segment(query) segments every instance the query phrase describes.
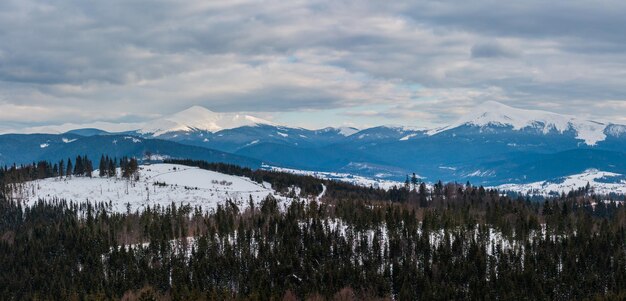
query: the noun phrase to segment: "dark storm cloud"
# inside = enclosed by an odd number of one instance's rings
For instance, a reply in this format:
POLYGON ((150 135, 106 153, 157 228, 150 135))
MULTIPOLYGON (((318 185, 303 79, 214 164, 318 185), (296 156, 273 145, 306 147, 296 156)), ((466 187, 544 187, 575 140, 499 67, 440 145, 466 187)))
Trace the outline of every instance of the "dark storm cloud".
POLYGON ((612 118, 625 107, 600 104, 625 102, 626 71, 626 3, 619 1, 422 1, 414 2, 346 1, 183 1, 166 0, 148 1, 9 0, 0 2, 0 123, 4 128, 21 120, 22 113, 30 108, 44 113, 26 118, 29 123, 81 122, 97 119, 130 121, 141 120, 197 104, 216 110, 271 112, 336 109, 351 109, 359 106, 384 105, 389 111, 379 111, 379 117, 398 123, 423 123, 446 122, 473 105, 486 100, 501 100, 524 107, 533 107, 547 100, 556 112, 588 115, 595 118, 612 118), (444 112, 439 108, 458 108, 444 112))

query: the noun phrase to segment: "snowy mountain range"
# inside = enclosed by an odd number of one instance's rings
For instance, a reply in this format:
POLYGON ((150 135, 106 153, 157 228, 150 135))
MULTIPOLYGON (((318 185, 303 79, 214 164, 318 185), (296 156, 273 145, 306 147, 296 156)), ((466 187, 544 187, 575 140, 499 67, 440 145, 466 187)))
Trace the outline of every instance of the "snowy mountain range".
POLYGON ((0 164, 24 163, 91 152, 97 157, 102 153, 139 156, 147 152, 163 156, 224 161, 255 167, 265 164, 289 169, 344 173, 376 178, 402 181, 406 175, 415 172, 431 183, 438 180, 466 182, 491 186, 509 183, 530 183, 584 173, 588 168, 626 175, 626 126, 605 122, 599 122, 543 111, 518 109, 495 102, 486 102, 451 124, 437 129, 425 129, 391 126, 381 126, 363 129, 330 127, 316 130, 285 126, 246 114, 234 113, 216 113, 202 107, 196 106, 175 114, 140 124, 119 124, 65 125, 54 127, 25 129, 21 132, 46 132, 50 134, 12 134, 0 135, 0 164), (124 137, 134 137, 138 143, 124 137), (119 143, 111 148, 113 140, 119 143))
POLYGON ((575 133, 575 137, 583 141, 589 145, 595 145, 598 141, 603 141, 606 137, 605 131, 609 125, 599 122, 588 120, 582 120, 573 116, 558 114, 550 112, 537 110, 527 110, 515 108, 493 101, 488 101, 476 108, 456 122, 445 127, 428 131, 428 135, 434 135, 445 131, 463 126, 475 126, 483 128, 496 127, 510 127, 514 130, 535 130, 544 134, 555 132, 562 134, 566 132, 571 131, 575 133))
MULTIPOLYGON (((466 126, 474 126, 487 130, 494 127, 506 127, 516 131, 531 130, 545 134, 554 133, 563 134, 569 132, 575 133, 575 137, 588 145, 593 145, 606 139, 607 135, 618 136, 626 134, 626 126, 589 120, 580 119, 574 116, 566 115, 545 111, 514 108, 495 101, 487 101, 475 108, 470 112, 451 124, 442 127, 431 129, 421 129, 405 127, 383 126, 372 129, 385 128, 391 132, 404 132, 408 133, 400 140, 409 140, 423 134, 431 136, 466 126)), ((217 113, 200 106, 194 106, 176 113, 143 123, 119 123, 97 122, 86 124, 68 124, 27 128, 9 132, 20 133, 59 134, 81 129, 98 129, 106 132, 115 133, 130 132, 153 137, 157 137, 170 133, 208 132, 214 133, 225 130, 262 125, 280 127, 273 122, 243 113, 217 113)), ((316 131, 335 131, 346 137, 362 132, 358 128, 351 127, 321 129, 316 131)), ((371 135, 366 132, 359 134, 359 140, 371 135)), ((389 136, 378 134, 375 138, 385 139, 389 136)), ((287 126, 279 126, 283 128, 291 128, 287 126)))

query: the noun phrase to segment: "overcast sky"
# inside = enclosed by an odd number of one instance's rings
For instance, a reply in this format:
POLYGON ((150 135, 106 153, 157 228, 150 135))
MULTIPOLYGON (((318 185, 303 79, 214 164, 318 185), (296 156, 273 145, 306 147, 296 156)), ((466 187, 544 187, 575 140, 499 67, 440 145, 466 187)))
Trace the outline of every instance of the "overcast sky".
POLYGON ((0 129, 72 122, 83 123, 95 121, 138 122, 173 113, 196 104, 221 112, 246 112, 284 124, 308 127, 391 124, 430 126, 449 122, 476 104, 491 100, 522 108, 536 108, 601 120, 626 123, 626 1, 411 1, 405 5, 397 1, 328 1, 166 0, 154 1, 114 0, 100 1, 78 0, 2 0, 0 4, 0 129))

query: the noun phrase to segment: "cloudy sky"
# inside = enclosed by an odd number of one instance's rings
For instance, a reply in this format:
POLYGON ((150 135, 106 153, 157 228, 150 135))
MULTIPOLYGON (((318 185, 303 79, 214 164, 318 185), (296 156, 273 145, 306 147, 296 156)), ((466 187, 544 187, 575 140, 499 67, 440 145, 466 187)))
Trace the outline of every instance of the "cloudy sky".
POLYGON ((74 0, 2 0, 0 4, 0 129, 67 123, 85 123, 97 120, 115 122, 140 122, 199 105, 221 112, 246 112, 281 123, 297 126, 355 125, 398 124, 418 126, 439 125, 453 120, 473 106, 491 100, 522 108, 535 108, 626 124, 626 1, 414 1, 404 4, 399 1, 304 1, 110 0, 106 1, 74 0))

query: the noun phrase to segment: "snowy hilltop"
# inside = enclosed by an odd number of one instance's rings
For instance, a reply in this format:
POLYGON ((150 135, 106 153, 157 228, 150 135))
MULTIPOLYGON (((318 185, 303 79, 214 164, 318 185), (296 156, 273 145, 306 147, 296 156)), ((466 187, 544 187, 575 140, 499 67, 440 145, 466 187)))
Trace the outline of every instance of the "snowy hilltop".
POLYGON ((155 164, 139 166, 139 180, 133 181, 117 177, 112 178, 98 177, 98 170, 93 172, 93 177, 50 178, 26 183, 19 195, 13 196, 24 201, 31 205, 41 199, 63 199, 76 202, 86 202, 111 204, 112 212, 142 211, 149 206, 154 208, 156 206, 166 207, 174 203, 178 205, 188 205, 208 210, 216 208, 218 204, 223 204, 227 200, 232 201, 241 208, 248 206, 251 199, 256 205, 268 196, 272 196, 280 202, 290 202, 291 199, 273 190, 269 183, 260 184, 243 177, 233 176, 189 166, 170 164, 155 164))

